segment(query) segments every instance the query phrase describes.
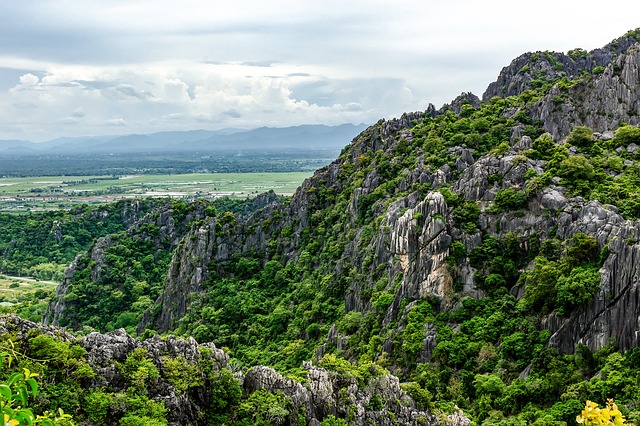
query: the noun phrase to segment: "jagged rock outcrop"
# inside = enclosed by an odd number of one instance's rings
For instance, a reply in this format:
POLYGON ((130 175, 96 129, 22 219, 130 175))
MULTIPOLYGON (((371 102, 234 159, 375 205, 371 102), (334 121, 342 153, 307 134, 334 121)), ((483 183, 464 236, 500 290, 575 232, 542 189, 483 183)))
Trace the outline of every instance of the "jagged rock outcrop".
POLYGON ((449 104, 445 104, 438 110, 437 114, 441 114, 447 111, 447 110, 451 110, 458 114, 461 112, 464 105, 468 105, 474 108, 479 108, 481 104, 480 100, 477 96, 470 92, 464 92, 457 97, 449 104))
MULTIPOLYGON (((356 377, 329 371, 305 362, 304 367, 308 373, 308 382, 306 386, 284 377, 268 367, 259 366, 251 369, 244 378, 244 386, 249 392, 261 389, 281 392, 292 400, 294 405, 293 412, 297 412, 302 407, 307 414, 308 424, 319 425, 321 420, 329 415, 351 419, 349 424, 361 426, 372 424, 383 426, 396 424, 409 425, 439 425, 440 423, 436 418, 427 412, 417 409, 414 402, 402 391, 397 377, 385 374, 370 378, 364 386, 360 386, 356 377), (380 405, 371 409, 374 396, 380 405)), ((289 424, 295 424, 295 419, 289 419, 289 424)))
MULTIPOLYGON (((45 334, 70 343, 77 343, 86 350, 86 361, 96 375, 82 383, 86 389, 108 388, 114 391, 124 390, 127 382, 123 377, 122 369, 119 367, 135 349, 142 348, 157 368, 162 371, 166 357, 182 357, 188 362, 195 363, 206 358, 215 369, 229 368, 229 357, 225 352, 211 344, 199 345, 192 339, 180 339, 170 336, 165 339, 155 336, 142 342, 130 336, 122 329, 106 334, 92 333, 83 338, 78 339, 57 328, 43 326, 11 316, 1 316, 0 321, 0 332, 5 333, 12 332, 17 334, 18 341, 29 339, 38 334, 45 334)), ((212 399, 208 389, 200 388, 195 396, 189 397, 186 393, 178 391, 170 382, 153 380, 147 383, 149 397, 164 404, 167 409, 167 419, 170 425, 201 424, 201 412, 207 408, 207 403, 212 399)))
MULTIPOLYGON (((203 205, 195 204, 177 224, 174 218, 174 212, 170 203, 166 204, 158 211, 145 214, 142 218, 139 217, 142 212, 139 202, 133 202, 124 206, 121 214, 123 222, 131 224, 124 236, 153 242, 154 247, 171 250, 178 245, 188 225, 192 222, 205 216, 203 205), (147 230, 150 225, 155 228, 156 232, 149 233, 147 230)), ((44 324, 58 325, 61 318, 65 315, 65 311, 74 304, 65 299, 74 280, 80 262, 87 263, 90 268, 90 277, 92 282, 100 282, 104 274, 108 273, 107 260, 107 253, 114 245, 118 244, 120 236, 114 235, 108 235, 98 239, 87 253, 81 254, 65 269, 63 281, 56 289, 56 295, 48 307, 43 319, 44 324)))
POLYGON ((577 77, 584 73, 591 73, 595 67, 604 67, 610 64, 621 54, 625 52, 638 41, 638 36, 634 32, 630 33, 600 48, 587 52, 582 49, 574 49, 567 54, 556 52, 528 52, 515 59, 507 66, 502 69, 496 81, 491 83, 482 96, 482 101, 487 101, 495 96, 501 97, 516 96, 529 89, 536 88, 541 81, 554 79, 562 76, 572 79, 577 77))
MULTIPOLYGON (((307 379, 302 383, 286 378, 268 367, 254 366, 246 374, 238 373, 234 374, 247 396, 259 389, 274 393, 281 392, 292 402, 288 415, 278 419, 277 425, 298 425, 298 413, 303 413, 308 425, 317 425, 330 414, 353 418, 350 424, 359 425, 374 424, 382 426, 399 424, 408 425, 440 425, 439 421, 432 415, 417 408, 415 402, 401 389, 398 377, 377 373, 363 383, 352 376, 329 371, 305 362, 304 367, 308 373, 307 379), (372 408, 374 398, 377 404, 372 408)), ((197 364, 203 360, 214 370, 231 369, 228 355, 212 343, 198 344, 193 338, 183 339, 170 336, 162 338, 157 335, 143 341, 133 338, 122 329, 104 334, 93 332, 79 339, 55 327, 44 326, 12 316, 0 316, 0 333, 14 333, 18 342, 31 338, 38 334, 44 334, 66 342, 77 343, 86 350, 86 361, 96 375, 82 383, 88 389, 108 388, 114 391, 123 390, 127 387, 121 366, 134 351, 141 349, 156 367, 162 372, 167 359, 181 358, 187 363, 197 364)), ((187 393, 181 392, 165 379, 154 379, 145 384, 150 398, 163 403, 167 411, 169 425, 193 425, 208 424, 201 414, 209 408, 213 396, 208 386, 201 385, 187 393)), ((191 377, 192 381, 199 379, 206 383, 204 378, 191 377)))
POLYGON ((622 121, 631 124, 640 124, 640 43, 636 43, 606 66, 602 73, 568 88, 564 89, 557 85, 545 96, 534 104, 531 110, 532 117, 543 121, 543 128, 555 138, 559 139, 569 134, 571 130, 577 126, 586 126, 598 132, 603 132, 617 128, 622 121))
MULTIPOLYGON (((147 311, 138 327, 140 333, 150 326, 161 332, 165 332, 175 327, 178 321, 186 312, 193 294, 201 293, 203 283, 210 273, 209 264, 220 265, 233 256, 251 251, 265 252, 268 232, 263 222, 270 217, 273 211, 277 211, 281 207, 275 194, 272 192, 256 197, 247 213, 251 213, 245 221, 236 217, 227 215, 205 219, 201 225, 193 227, 181 240, 175 250, 165 281, 164 290, 155 304, 158 308, 156 317, 151 313, 154 309, 147 311)), ((279 223, 274 226, 286 226, 279 223)))
POLYGON ((448 271, 446 261, 448 254, 448 248, 452 241, 445 223, 445 217, 447 213, 447 206, 443 196, 439 193, 434 192, 427 195, 424 200, 416 204, 404 199, 391 205, 387 211, 386 222, 390 229, 389 240, 389 250, 392 257, 400 261, 403 275, 403 281, 396 293, 396 297, 387 316, 388 320, 397 316, 397 311, 403 299, 424 299, 430 296, 437 296, 444 299, 452 291, 452 278, 448 271), (403 215, 398 214, 408 205, 413 205, 403 215))

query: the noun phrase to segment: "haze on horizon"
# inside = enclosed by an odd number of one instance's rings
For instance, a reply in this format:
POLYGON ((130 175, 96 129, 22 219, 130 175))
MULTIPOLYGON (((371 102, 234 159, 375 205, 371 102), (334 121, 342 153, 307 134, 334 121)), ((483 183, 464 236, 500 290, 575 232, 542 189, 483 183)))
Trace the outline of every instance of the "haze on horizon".
POLYGON ((217 5, 203 0, 169 1, 34 0, 25 2, 4 2, 0 7, 0 139, 27 139, 40 141, 67 136, 145 133, 172 130, 273 127, 315 124, 369 123, 407 111, 424 110, 429 102, 439 106, 466 90, 479 95, 509 61, 527 51, 543 50, 566 51, 576 47, 592 50, 640 26, 638 1, 540 1, 535 4, 494 0, 480 2, 468 0, 426 1, 312 1, 286 0, 275 2, 245 1, 217 5))

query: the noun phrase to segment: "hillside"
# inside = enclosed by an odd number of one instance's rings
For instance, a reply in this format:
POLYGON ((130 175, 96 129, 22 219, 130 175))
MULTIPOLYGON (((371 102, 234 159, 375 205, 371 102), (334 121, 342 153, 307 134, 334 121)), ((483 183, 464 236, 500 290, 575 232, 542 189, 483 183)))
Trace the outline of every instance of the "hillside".
MULTIPOLYGON (((182 417, 173 411, 153 417, 176 424, 245 424, 447 424, 458 408, 477 425, 572 425, 588 399, 602 404, 612 397, 632 421, 639 422, 640 353, 638 338, 640 251, 640 28, 591 53, 577 49, 568 53, 540 52, 525 54, 503 69, 481 98, 466 92, 445 106, 377 122, 344 147, 338 159, 306 180, 290 200, 264 193, 242 214, 207 208, 206 204, 166 205, 144 216, 123 233, 102 237, 71 263, 43 322, 76 330, 111 332, 120 327, 144 337, 169 333, 190 337, 209 348, 225 348, 232 360, 221 369, 235 370, 245 393, 200 417, 182 417)), ((112 386, 104 369, 113 369, 108 358, 90 368, 113 395, 135 388, 129 376, 112 386)), ((185 394, 190 406, 212 407, 208 387, 196 380, 185 394)), ((147 398, 170 405, 160 390, 137 390, 147 398)), ((164 376, 167 370, 150 348, 145 354, 164 376)), ((80 401, 77 416, 93 422, 80 401)), ((122 417, 112 403, 103 410, 122 417)), ((458 414, 457 424, 470 424, 458 414)))

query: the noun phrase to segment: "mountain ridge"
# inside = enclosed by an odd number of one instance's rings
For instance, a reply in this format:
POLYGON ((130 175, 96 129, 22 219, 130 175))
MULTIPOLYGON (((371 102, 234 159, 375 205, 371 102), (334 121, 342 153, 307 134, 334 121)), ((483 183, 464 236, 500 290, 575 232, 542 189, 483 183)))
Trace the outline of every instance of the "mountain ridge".
POLYGON ((244 130, 234 129, 225 129, 216 131, 196 130, 180 132, 161 132, 146 134, 140 134, 88 137, 60 138, 44 142, 36 142, 16 140, 0 140, 0 152, 9 152, 13 154, 45 154, 49 153, 62 154, 114 153, 167 152, 187 152, 200 151, 204 152, 252 150, 299 149, 309 148, 322 149, 340 149, 345 141, 363 129, 365 125, 344 124, 336 126, 314 125, 305 125, 280 128, 265 127, 244 130))
MULTIPOLYGON (((232 357, 247 365, 268 365, 310 379, 299 367, 307 360, 343 375, 330 389, 353 404, 331 409, 331 415, 364 425, 369 412, 379 424, 394 424, 394 417, 387 415, 394 402, 384 391, 359 406, 349 394, 356 368, 385 369, 407 381, 404 391, 421 406, 451 414, 455 403, 479 424, 572 424, 587 400, 615 397, 634 420, 640 419, 632 392, 637 383, 638 330, 640 258, 640 128, 632 124, 640 112, 638 93, 640 57, 636 29, 596 53, 528 54, 514 60, 482 98, 466 92, 437 111, 433 106, 370 126, 345 147, 338 158, 305 181, 289 201, 267 193, 253 200, 255 209, 246 214, 208 211, 205 205, 172 204, 141 219, 125 235, 136 244, 126 246, 124 236, 101 238, 69 267, 44 323, 112 328, 120 324, 141 334, 174 332, 229 348, 232 357), (125 322, 122 316, 136 303, 133 283, 108 277, 116 271, 139 271, 144 259, 159 247, 154 241, 170 241, 174 247, 158 295, 139 321, 125 322), (82 316, 88 288, 118 296, 118 305, 94 323, 82 316), (138 258, 130 248, 138 244, 150 247, 138 258), (523 74, 548 70, 529 80, 523 74), (630 381, 620 385, 621 370, 630 381)), ((287 387, 292 406, 302 407, 304 389, 318 389, 315 377, 304 385, 273 378, 270 370, 255 366, 256 381, 275 392, 287 387)), ((311 425, 329 420, 329 412, 307 412, 303 420, 311 425)), ((442 419, 408 419, 406 424, 448 424, 442 419)))

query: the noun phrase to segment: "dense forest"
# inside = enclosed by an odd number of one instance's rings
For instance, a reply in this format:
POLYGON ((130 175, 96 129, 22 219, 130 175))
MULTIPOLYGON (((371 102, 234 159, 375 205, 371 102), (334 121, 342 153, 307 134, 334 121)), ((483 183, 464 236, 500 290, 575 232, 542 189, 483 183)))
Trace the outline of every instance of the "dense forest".
POLYGON ((380 424, 550 425, 623 424, 622 416, 640 423, 640 347, 638 339, 640 252, 640 30, 634 30, 597 51, 538 52, 521 56, 503 70, 481 99, 465 92, 449 105, 375 123, 345 147, 334 162, 318 171, 289 199, 266 193, 252 200, 184 203, 173 201, 128 202, 64 212, 3 217, 0 244, 3 271, 37 274, 48 265, 70 264, 46 313, 24 310, 29 319, 45 321, 42 327, 10 316, 1 324, 4 377, 17 389, 13 407, 29 405, 58 424, 70 424, 65 412, 82 424, 311 424, 315 425, 380 424))

